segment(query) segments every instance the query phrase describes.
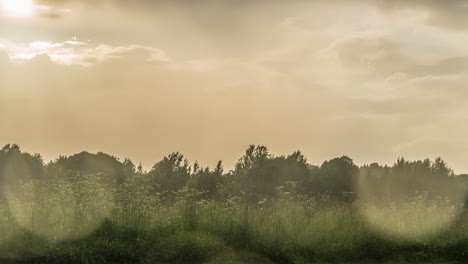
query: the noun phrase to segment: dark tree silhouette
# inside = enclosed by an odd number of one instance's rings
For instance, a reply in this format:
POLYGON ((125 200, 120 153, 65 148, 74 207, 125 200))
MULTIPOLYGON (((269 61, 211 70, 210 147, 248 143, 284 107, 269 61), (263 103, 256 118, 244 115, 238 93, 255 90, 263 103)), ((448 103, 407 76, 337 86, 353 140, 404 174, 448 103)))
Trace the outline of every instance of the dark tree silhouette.
POLYGON ((190 179, 191 173, 191 169, 188 160, 181 154, 177 152, 169 155, 165 157, 160 161, 154 165, 152 169, 148 174, 151 183, 155 189, 163 191, 176 191, 181 189, 186 186, 190 179))
POLYGON ((78 171, 87 174, 95 174, 102 173, 110 181, 114 181, 119 184, 123 183, 128 178, 132 176, 136 173, 135 166, 131 160, 125 158, 124 162, 120 162, 118 158, 101 152, 94 154, 86 152, 82 152, 65 158, 65 156, 60 157, 48 166, 50 174, 62 174, 67 172, 65 171, 78 171))

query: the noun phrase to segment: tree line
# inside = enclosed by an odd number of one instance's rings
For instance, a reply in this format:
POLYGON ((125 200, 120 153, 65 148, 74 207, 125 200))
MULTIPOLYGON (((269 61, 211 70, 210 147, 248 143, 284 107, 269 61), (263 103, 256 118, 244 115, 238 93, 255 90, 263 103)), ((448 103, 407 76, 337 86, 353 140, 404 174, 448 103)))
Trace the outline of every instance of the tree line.
POLYGON ((95 154, 84 152, 69 156, 62 156, 46 164, 40 155, 23 152, 18 145, 7 144, 0 151, 0 185, 4 186, 35 180, 67 179, 78 173, 99 175, 110 184, 120 185, 128 181, 135 181, 143 185, 151 187, 153 191, 163 193, 168 196, 185 188, 198 191, 205 199, 222 199, 230 195, 246 197, 250 201, 257 202, 265 198, 274 198, 286 192, 309 197, 325 195, 333 199, 349 202, 355 201, 358 197, 357 192, 362 181, 367 193, 373 194, 377 197, 397 199, 403 197, 408 197, 423 192, 436 196, 452 196, 456 193, 468 194, 468 175, 456 175, 443 159, 410 161, 400 158, 391 166, 374 163, 361 166, 356 165, 351 158, 344 156, 325 161, 319 166, 310 164, 301 152, 297 151, 289 155, 273 156, 265 145, 252 145, 247 148, 244 154, 230 171, 225 171, 220 160, 214 168, 203 167, 197 162, 192 164, 179 152, 171 153, 158 162, 148 171, 144 171, 141 164, 137 166, 129 159, 121 160, 114 156, 100 152, 95 154))

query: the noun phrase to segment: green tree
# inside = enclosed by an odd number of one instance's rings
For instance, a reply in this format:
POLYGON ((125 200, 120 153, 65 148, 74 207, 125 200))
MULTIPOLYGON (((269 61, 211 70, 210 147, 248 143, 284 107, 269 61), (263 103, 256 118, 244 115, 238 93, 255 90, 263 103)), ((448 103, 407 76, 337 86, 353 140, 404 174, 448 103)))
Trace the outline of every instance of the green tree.
POLYGON ((41 179, 45 177, 44 168, 44 163, 42 158, 40 154, 36 154, 32 155, 31 154, 22 152, 19 146, 15 144, 11 145, 7 143, 0 151, 0 179, 2 182, 2 184, 15 183, 20 180, 24 182, 33 179, 41 179))
POLYGON ((130 159, 126 159, 121 163, 117 157, 100 152, 94 154, 86 152, 82 152, 68 157, 62 156, 48 166, 50 174, 62 174, 67 171, 82 172, 86 174, 95 174, 102 173, 108 181, 114 181, 120 184, 130 177, 136 174, 135 166, 130 159))
POLYGON ((154 188, 158 189, 162 191, 176 191, 181 189, 186 186, 191 176, 191 171, 188 160, 184 158, 184 156, 178 152, 176 152, 164 157, 163 159, 155 164, 152 169, 148 174, 150 181, 154 188))
POLYGON ((337 198, 342 198, 346 197, 353 192, 353 183, 359 173, 359 169, 354 163, 352 159, 346 156, 341 156, 343 157, 333 159, 325 162, 321 165, 320 170, 320 178, 323 192, 327 193, 337 198))
POLYGON ((223 170, 223 166, 221 160, 217 164, 216 168, 211 172, 209 168, 200 168, 194 169, 194 173, 192 177, 191 183, 190 185, 197 190, 204 193, 206 198, 214 198, 218 192, 220 185, 224 183, 223 170))
POLYGON ((249 200, 254 201, 269 197, 275 197, 277 194, 277 187, 283 186, 287 182, 295 182, 298 187, 298 191, 305 193, 308 191, 303 184, 310 179, 309 174, 309 168, 305 157, 298 151, 286 157, 285 156, 275 157, 269 153, 268 148, 261 145, 259 146, 251 145, 239 160, 232 175, 233 181, 238 185, 238 191, 242 191, 246 193, 249 200))

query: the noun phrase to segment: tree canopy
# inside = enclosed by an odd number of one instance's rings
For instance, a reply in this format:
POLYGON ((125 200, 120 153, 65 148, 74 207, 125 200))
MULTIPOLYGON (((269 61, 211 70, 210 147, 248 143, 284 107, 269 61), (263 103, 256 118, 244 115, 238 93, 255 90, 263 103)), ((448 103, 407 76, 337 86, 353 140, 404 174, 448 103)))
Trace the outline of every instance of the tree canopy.
POLYGON ((394 196, 403 197, 410 196, 418 192, 425 192, 436 195, 448 195, 454 188, 468 190, 468 177, 464 175, 456 175, 443 159, 438 158, 433 161, 428 159, 415 161, 409 161, 400 157, 392 166, 374 163, 358 167, 350 157, 344 156, 325 161, 319 166, 310 164, 300 150, 285 156, 274 156, 265 145, 250 145, 231 171, 225 171, 221 160, 214 169, 203 167, 196 161, 192 166, 182 153, 176 152, 170 154, 154 164, 150 171, 144 171, 141 163, 138 167, 129 159, 122 159, 100 152, 95 154, 84 152, 69 156, 61 156, 45 165, 41 155, 22 152, 19 146, 7 144, 0 151, 0 179, 3 185, 20 181, 61 178, 66 178, 76 172, 87 174, 102 174, 107 181, 120 184, 138 177, 140 184, 148 185, 156 192, 176 192, 186 188, 197 190, 206 198, 213 199, 228 195, 245 196, 251 201, 258 201, 265 198, 275 198, 285 190, 307 196, 328 195, 335 199, 351 201, 357 198, 355 194, 357 182, 364 180, 374 194, 390 193, 394 196))

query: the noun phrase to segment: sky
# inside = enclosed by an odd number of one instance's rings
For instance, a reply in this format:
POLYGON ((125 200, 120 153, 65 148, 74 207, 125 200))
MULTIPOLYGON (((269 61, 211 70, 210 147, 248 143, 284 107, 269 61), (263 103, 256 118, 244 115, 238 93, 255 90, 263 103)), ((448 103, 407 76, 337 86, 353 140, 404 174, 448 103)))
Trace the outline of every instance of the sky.
POLYGON ((170 152, 178 151, 206 166, 214 166, 220 158, 230 169, 250 144, 265 144, 275 154, 288 154, 300 149, 312 164, 347 154, 358 164, 380 163, 391 164, 399 157, 418 159, 443 157, 457 173, 468 173, 468 88, 468 3, 463 0, 444 1, 432 0, 289 0, 6 0, 0 0, 0 144, 17 143, 26 151, 41 154, 47 160, 84 151, 94 152, 101 151, 142 163, 147 169, 170 152))

